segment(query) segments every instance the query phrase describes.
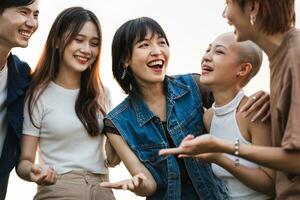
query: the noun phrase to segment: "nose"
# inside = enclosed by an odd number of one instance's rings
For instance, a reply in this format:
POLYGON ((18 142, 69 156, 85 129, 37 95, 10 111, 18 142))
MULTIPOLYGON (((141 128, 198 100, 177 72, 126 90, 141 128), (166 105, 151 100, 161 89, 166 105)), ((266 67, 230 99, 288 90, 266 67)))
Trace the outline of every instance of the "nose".
POLYGON ((206 52, 202 58, 202 59, 201 63, 205 62, 203 61, 208 62, 212 60, 211 52, 209 51, 207 52, 206 52))
POLYGON ((32 16, 28 16, 28 17, 25 24, 27 24, 25 25, 31 28, 36 29, 38 26, 38 19, 31 15, 32 16))
POLYGON ((150 55, 155 56, 156 55, 160 55, 162 52, 159 46, 157 45, 153 45, 151 49, 150 55))
POLYGON ((91 54, 92 50, 91 51, 91 47, 89 43, 89 42, 84 42, 80 48, 79 51, 82 53, 87 54, 91 54))
POLYGON ((224 11, 223 9, 222 16, 223 18, 227 18, 227 6, 225 6, 224 11))

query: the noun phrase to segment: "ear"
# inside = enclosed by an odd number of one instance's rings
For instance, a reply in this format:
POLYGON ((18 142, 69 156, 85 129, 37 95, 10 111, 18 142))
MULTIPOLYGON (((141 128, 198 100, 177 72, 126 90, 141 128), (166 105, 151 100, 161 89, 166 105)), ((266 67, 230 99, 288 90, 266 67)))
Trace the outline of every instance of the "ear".
POLYGON ((260 6, 259 1, 257 0, 250 0, 252 1, 247 1, 245 8, 245 12, 249 14, 249 16, 254 16, 256 17, 258 13, 260 6))
POLYGON ((126 58, 124 64, 124 68, 128 68, 130 65, 130 59, 126 58))
POLYGON ((238 69, 237 72, 237 76, 241 77, 245 77, 247 78, 251 72, 252 70, 252 65, 249 63, 242 63, 238 69))

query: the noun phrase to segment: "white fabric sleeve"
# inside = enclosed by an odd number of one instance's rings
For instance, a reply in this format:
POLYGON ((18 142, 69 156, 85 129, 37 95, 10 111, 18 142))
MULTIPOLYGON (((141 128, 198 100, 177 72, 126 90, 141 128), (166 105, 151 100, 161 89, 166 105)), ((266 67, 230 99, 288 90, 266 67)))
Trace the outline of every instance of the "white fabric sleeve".
POLYGON ((36 103, 33 108, 32 117, 34 124, 32 122, 29 115, 28 110, 28 101, 26 101, 24 108, 24 116, 23 129, 23 133, 24 135, 39 136, 42 119, 43 111, 43 105, 41 101, 41 96, 36 103))
POLYGON ((105 96, 106 104, 106 110, 107 108, 106 112, 109 113, 107 112, 111 111, 112 107, 111 94, 109 88, 105 87, 104 88, 105 95, 106 97, 105 96))

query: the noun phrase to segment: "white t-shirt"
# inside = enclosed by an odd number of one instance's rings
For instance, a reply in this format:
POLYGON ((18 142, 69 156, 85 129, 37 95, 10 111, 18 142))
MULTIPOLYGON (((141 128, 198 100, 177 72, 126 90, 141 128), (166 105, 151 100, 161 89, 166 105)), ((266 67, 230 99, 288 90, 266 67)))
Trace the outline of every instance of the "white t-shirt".
MULTIPOLYGON (((30 120, 28 112, 28 102, 25 103, 24 115, 23 134, 39 137, 39 147, 38 152, 40 165, 53 165, 58 174, 62 174, 74 170, 85 170, 93 173, 106 174, 108 173, 108 169, 104 166, 104 138, 103 133, 95 137, 90 136, 77 116, 75 110, 75 105, 76 99, 79 93, 79 89, 66 89, 52 82, 51 82, 39 98, 36 105, 33 109, 32 117, 35 123, 39 128, 35 127, 30 120)), ((103 125, 103 118, 102 114, 99 118, 99 125, 102 131, 103 125)), ((109 100, 109 94, 105 97, 109 100)))
MULTIPOLYGON (((236 110, 241 101, 244 96, 244 92, 240 91, 232 101, 225 105, 221 107, 215 107, 214 103, 212 107, 213 112, 213 116, 209 133, 217 137, 234 141, 237 137, 241 143, 248 144, 252 144, 243 137, 238 126, 236 118, 236 110)), ((220 166, 212 163, 212 168, 215 174, 227 184, 228 189, 230 198, 234 200, 264 200, 269 199, 269 197, 261 193, 255 191, 242 183, 229 172, 220 166)), ((252 168, 258 168, 259 166, 252 162, 246 160, 242 158, 239 158, 239 163, 244 166, 252 168)), ((224 154, 234 161, 235 156, 224 154)))
POLYGON ((3 147, 4 142, 7 132, 7 127, 8 123, 6 115, 7 115, 7 105, 6 101, 7 97, 7 81, 8 73, 7 62, 4 67, 0 72, 0 156, 1 158, 3 147))

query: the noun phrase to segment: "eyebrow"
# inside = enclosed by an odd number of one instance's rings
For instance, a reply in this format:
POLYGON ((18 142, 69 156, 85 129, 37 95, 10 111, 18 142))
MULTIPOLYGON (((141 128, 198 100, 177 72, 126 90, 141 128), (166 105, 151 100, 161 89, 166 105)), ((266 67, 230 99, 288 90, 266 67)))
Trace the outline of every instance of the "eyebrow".
POLYGON ((34 11, 29 8, 25 6, 22 6, 18 7, 18 10, 26 10, 30 12, 32 12, 36 14, 39 14, 40 13, 39 10, 36 10, 34 11))
POLYGON ((227 47, 223 45, 218 44, 214 47, 218 48, 219 47, 223 48, 228 49, 227 47))
MULTIPOLYGON (((82 37, 88 37, 86 35, 82 34, 78 33, 80 34, 78 34, 74 37, 79 37, 77 36, 82 37)), ((99 40, 99 37, 97 36, 93 37, 92 38, 92 39, 99 40)))

